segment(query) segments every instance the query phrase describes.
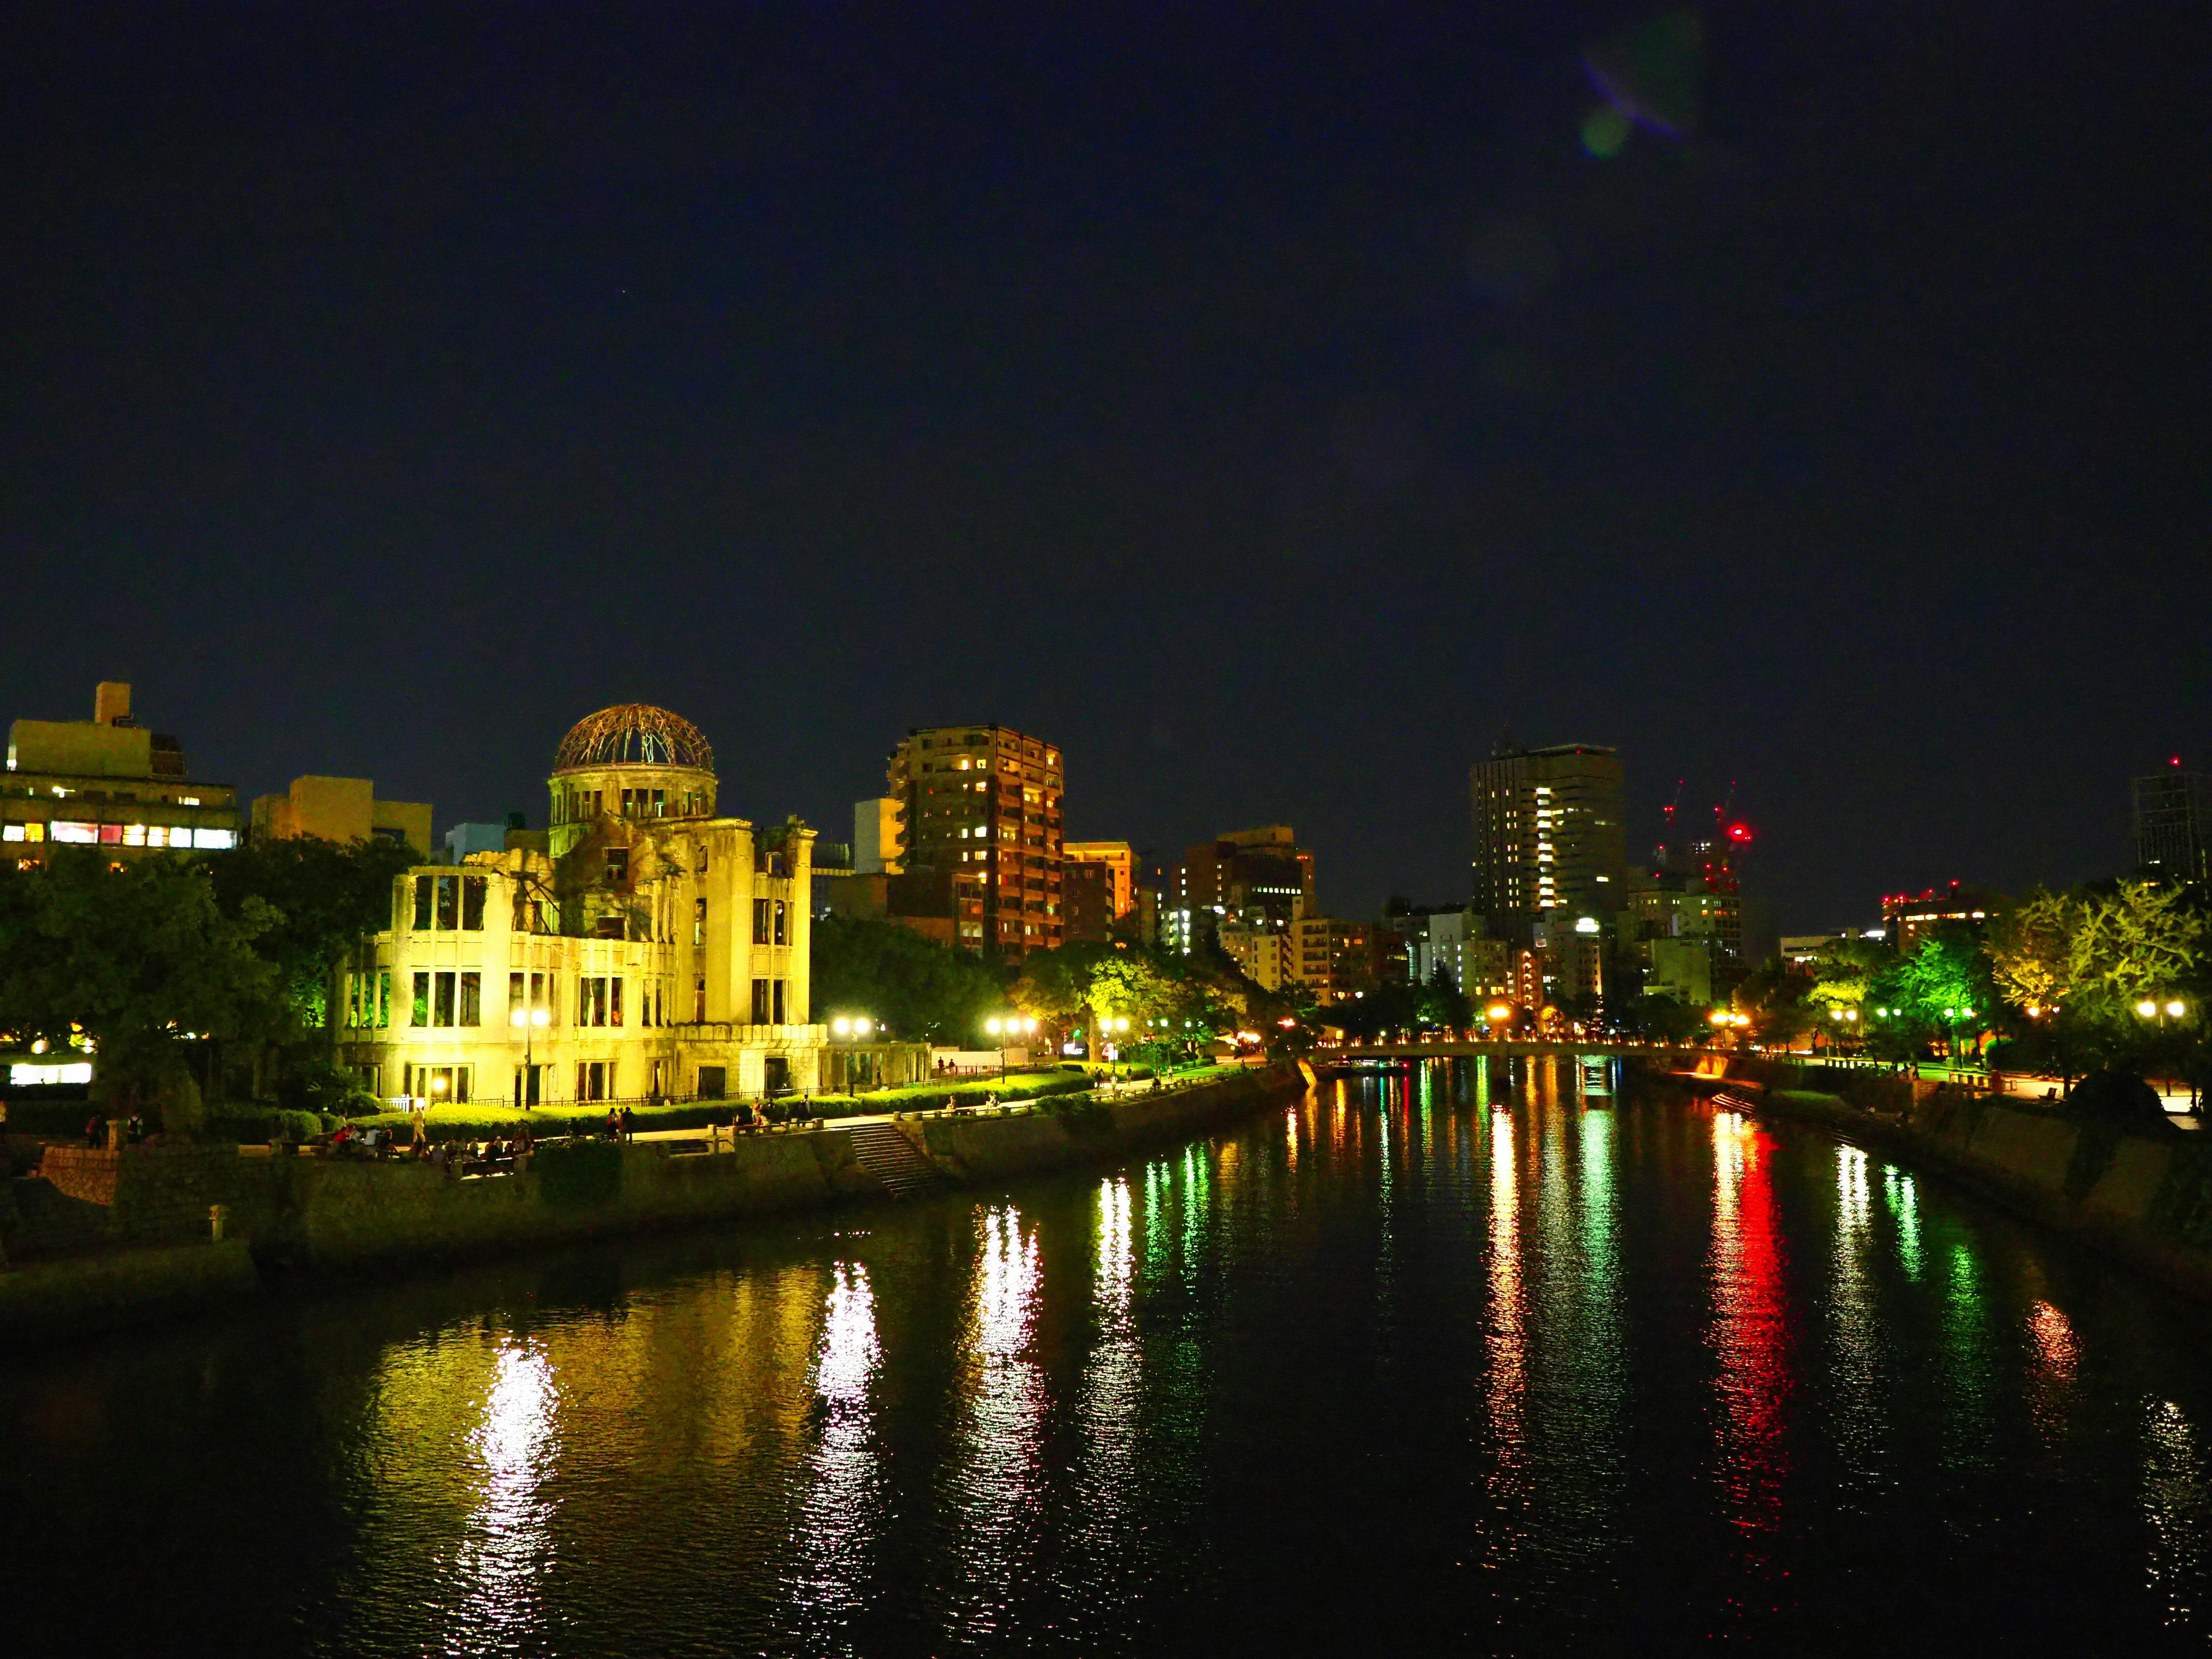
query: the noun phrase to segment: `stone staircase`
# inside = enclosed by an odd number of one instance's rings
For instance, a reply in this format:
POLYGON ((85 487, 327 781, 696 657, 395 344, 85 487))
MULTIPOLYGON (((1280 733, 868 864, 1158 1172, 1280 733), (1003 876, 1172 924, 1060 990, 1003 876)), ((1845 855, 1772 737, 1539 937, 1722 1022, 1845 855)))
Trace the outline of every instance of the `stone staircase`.
POLYGON ((896 1196, 924 1195, 949 1188, 951 1181, 917 1150, 908 1137, 890 1124, 879 1122, 858 1125, 844 1132, 850 1136, 858 1163, 896 1196))

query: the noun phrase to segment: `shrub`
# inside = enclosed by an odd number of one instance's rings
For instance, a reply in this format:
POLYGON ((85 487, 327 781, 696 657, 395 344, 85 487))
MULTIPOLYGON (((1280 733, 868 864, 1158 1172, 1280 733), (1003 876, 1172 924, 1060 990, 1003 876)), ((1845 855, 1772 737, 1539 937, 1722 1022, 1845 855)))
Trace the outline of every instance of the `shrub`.
POLYGON ((2075 1085, 2064 1103, 2065 1115, 2082 1122, 2122 1132, 2161 1134, 2170 1132, 2171 1122, 2155 1092, 2143 1080, 2130 1073, 2108 1068, 2089 1073, 2075 1085))

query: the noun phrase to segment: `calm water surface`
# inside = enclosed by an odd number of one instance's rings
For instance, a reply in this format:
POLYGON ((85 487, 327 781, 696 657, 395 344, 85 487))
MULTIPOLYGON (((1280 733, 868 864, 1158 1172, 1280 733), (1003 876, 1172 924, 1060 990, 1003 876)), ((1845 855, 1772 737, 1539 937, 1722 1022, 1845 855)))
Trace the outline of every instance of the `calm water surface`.
POLYGON ((1228 1137, 1079 1177, 682 1242, 599 1249, 306 1302, 241 1322, 0 1367, 0 1560, 9 1650, 370 1654, 1070 1653, 1657 1650, 1716 1640, 1772 1650, 2203 1650, 2212 1630, 2212 1393, 2205 1315, 1946 1189, 1826 1136, 1678 1103, 1579 1098, 1572 1066, 1432 1062, 1413 1080, 1334 1085, 1228 1137))

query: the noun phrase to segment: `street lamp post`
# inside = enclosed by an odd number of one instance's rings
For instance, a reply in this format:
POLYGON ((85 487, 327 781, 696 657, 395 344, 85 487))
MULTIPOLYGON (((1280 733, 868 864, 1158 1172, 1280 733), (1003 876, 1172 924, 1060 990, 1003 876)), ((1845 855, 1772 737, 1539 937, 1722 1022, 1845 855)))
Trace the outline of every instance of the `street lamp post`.
POLYGON ((1006 1051, 1009 1039, 1016 1034, 1030 1035, 1035 1032, 1037 1023, 1035 1018, 1022 1018, 1009 1016, 990 1018, 986 1023, 986 1030, 997 1037, 1001 1060, 1001 1080, 1003 1085, 1008 1075, 1006 1051))
MULTIPOLYGON (((2187 1004, 2179 999, 2146 998, 2136 1003, 2134 1011, 2138 1017, 2147 1021, 2154 1020, 2162 1032, 2170 1019, 2179 1020, 2187 1012, 2187 1004)), ((2192 1110, 2195 1104, 2195 1089, 2192 1082, 2192 1110)))
MULTIPOLYGON (((518 1091, 521 1097, 517 1103, 526 1110, 530 1108, 529 1089, 535 1078, 534 1054, 534 1030, 546 1026, 550 1022, 550 1014, 544 1007, 533 1005, 528 1007, 518 1006, 510 1011, 510 1024, 524 1030, 526 1041, 526 1064, 523 1087, 518 1091)), ((525 984, 529 984, 529 977, 526 975, 525 984)))
MULTIPOLYGON (((1102 1018, 1097 1023, 1102 1035, 1109 1032, 1119 1034, 1126 1033, 1129 1028, 1129 1023, 1126 1016, 1110 1018, 1102 1018)), ((1121 1043, 1117 1040, 1113 1045, 1113 1057, 1109 1063, 1109 1075, 1110 1080, 1113 1075, 1113 1067, 1121 1063, 1121 1043)))
MULTIPOLYGON (((878 1028, 869 1016, 838 1016, 830 1023, 833 1034, 839 1039, 864 1039, 878 1028)), ((846 1074, 843 1079, 849 1086, 852 1080, 849 1054, 842 1069, 846 1074)), ((858 1089, 854 1088, 851 1090, 857 1098, 858 1089)))

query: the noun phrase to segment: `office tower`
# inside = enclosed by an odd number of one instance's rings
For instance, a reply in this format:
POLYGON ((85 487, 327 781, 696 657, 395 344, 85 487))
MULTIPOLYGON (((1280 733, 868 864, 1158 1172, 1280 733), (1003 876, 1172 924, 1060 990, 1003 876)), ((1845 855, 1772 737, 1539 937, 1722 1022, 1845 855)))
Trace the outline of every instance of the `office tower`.
POLYGON ((2131 791, 2136 860, 2141 874, 2185 882, 2204 881, 2208 872, 2208 832, 2212 832, 2212 783, 2203 773, 2184 770, 2177 756, 2166 770, 2133 780, 2131 791))
POLYGON ((1227 833, 1190 847, 1170 873, 1170 907, 1187 918, 1181 927, 1193 937, 1216 927, 1223 916, 1237 916, 1282 928, 1314 908, 1314 855, 1297 843, 1290 826, 1276 825, 1227 833))
POLYGON ((1489 918, 1493 933, 1518 933, 1541 914, 1557 910, 1609 919, 1620 908, 1626 854, 1622 806, 1623 767, 1616 750, 1595 745, 1572 744, 1530 750, 1501 746, 1492 757, 1470 769, 1474 835, 1474 909, 1489 918))
POLYGON ((963 946, 1018 957, 1031 951, 1055 948, 1064 941, 1062 764, 1057 747, 996 724, 912 730, 890 758, 888 793, 896 800, 900 856, 906 872, 933 872, 949 878, 957 940, 963 946))

